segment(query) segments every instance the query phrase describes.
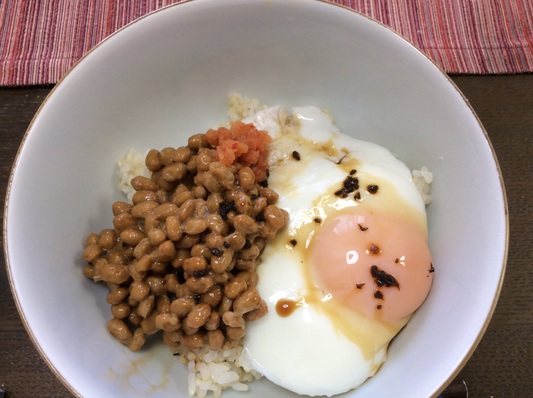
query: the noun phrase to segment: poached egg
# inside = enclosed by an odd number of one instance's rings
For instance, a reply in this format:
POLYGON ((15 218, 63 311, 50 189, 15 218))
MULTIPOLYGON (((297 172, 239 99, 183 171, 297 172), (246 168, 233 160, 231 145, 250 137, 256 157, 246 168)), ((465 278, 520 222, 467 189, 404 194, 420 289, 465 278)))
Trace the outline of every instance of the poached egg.
POLYGON ((244 353, 254 369, 273 382, 296 393, 310 396, 339 394, 357 387, 374 374, 385 360, 388 343, 406 324, 415 310, 422 304, 429 292, 433 278, 433 269, 427 239, 427 222, 424 202, 413 181, 409 168, 383 147, 342 134, 327 113, 313 106, 295 107, 288 115, 284 108, 277 106, 263 110, 246 120, 274 137, 271 146, 269 186, 279 194, 278 206, 289 212, 289 225, 263 252, 257 289, 268 305, 268 315, 247 325, 247 334, 244 341, 244 353))

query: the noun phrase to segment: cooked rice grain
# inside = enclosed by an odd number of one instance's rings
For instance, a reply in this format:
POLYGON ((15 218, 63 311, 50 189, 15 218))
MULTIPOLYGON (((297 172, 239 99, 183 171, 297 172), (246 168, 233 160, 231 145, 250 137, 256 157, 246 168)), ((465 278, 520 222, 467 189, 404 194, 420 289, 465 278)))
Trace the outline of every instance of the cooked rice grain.
POLYGON ((196 350, 183 351, 180 356, 180 361, 187 365, 188 373, 188 392, 190 396, 195 396, 201 398, 205 397, 211 391, 214 397, 220 397, 223 390, 230 388, 237 391, 248 391, 248 386, 245 382, 250 382, 261 378, 262 376, 252 369, 243 352, 242 347, 238 347, 219 351, 210 350, 208 347, 204 347, 196 350))
POLYGON ((145 162, 146 154, 142 154, 135 150, 130 149, 124 158, 120 159, 117 163, 117 172, 119 179, 118 187, 127 197, 130 203, 135 192, 131 184, 132 179, 137 176, 143 176, 148 178, 151 176, 151 172, 146 168, 145 162))
POLYGON ((430 194, 430 185, 433 180, 433 173, 429 171, 426 167, 423 167, 419 170, 412 170, 412 177, 413 181, 421 195, 424 202, 427 206, 432 201, 432 197, 430 194))
POLYGON ((253 98, 245 97, 240 94, 236 93, 230 93, 228 97, 228 110, 227 114, 230 121, 234 121, 241 120, 253 115, 259 111, 267 108, 267 106, 260 103, 257 99, 253 98))

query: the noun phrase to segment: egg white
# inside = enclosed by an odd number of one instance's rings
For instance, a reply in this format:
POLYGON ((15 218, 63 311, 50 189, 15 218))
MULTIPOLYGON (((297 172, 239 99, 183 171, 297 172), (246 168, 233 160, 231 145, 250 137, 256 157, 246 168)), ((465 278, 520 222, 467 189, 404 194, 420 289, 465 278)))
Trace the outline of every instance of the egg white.
POLYGON ((280 317, 276 312, 276 302, 282 298, 291 298, 298 301, 302 295, 305 284, 298 266, 288 263, 284 252, 277 251, 269 253, 267 262, 259 267, 259 277, 261 281, 257 288, 266 301, 270 311, 263 319, 247 324, 247 334, 244 346, 245 353, 249 356, 252 366, 272 382, 296 393, 312 396, 322 395, 329 396, 347 391, 359 385, 375 373, 378 365, 385 359, 386 351, 384 347, 376 353, 372 359, 365 358, 360 348, 341 333, 335 330, 334 326, 325 315, 316 310, 312 305, 305 304, 288 317, 280 317))
MULTIPOLYGON (((277 238, 278 242, 267 246, 262 256, 262 264, 258 267, 259 281, 257 289, 268 305, 268 315, 247 325, 247 333, 244 343, 244 351, 253 367, 273 382, 296 393, 312 396, 321 395, 330 396, 348 391, 360 385, 369 377, 373 376, 386 357, 387 343, 404 324, 399 324, 392 334, 382 333, 376 324, 376 343, 372 355, 368 357, 368 348, 349 338, 335 327, 335 323, 315 304, 306 301, 289 316, 281 318, 276 311, 276 303, 283 298, 291 298, 297 301, 308 294, 302 261, 287 243, 289 236, 297 236, 300 229, 313 223, 316 218, 325 218, 334 207, 355 206, 354 201, 339 200, 329 194, 339 187, 350 169, 356 169, 359 180, 370 182, 376 180, 387 183, 392 190, 414 209, 422 228, 426 228, 425 205, 411 178, 411 171, 385 148, 341 134, 329 115, 314 106, 293 108, 288 118, 285 110, 280 107, 267 108, 245 121, 254 123, 257 128, 267 130, 274 139, 271 150, 269 186, 279 194, 278 206, 289 212, 289 224, 287 230, 277 238), (299 161, 292 155, 295 150, 298 154, 299 161)), ((370 194, 361 189, 362 201, 370 194)), ((374 327, 370 321, 369 331, 374 327)), ((300 246, 308 243, 298 242, 300 246)))

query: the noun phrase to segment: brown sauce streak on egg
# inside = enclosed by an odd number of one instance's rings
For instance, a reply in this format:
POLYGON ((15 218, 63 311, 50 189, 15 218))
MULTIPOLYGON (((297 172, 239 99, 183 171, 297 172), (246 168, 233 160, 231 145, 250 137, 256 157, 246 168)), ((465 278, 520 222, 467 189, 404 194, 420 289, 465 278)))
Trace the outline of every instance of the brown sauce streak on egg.
POLYGON ((344 159, 345 159, 348 154, 346 153, 336 162, 339 166, 341 164, 344 159))
POLYGON ((368 230, 368 227, 366 227, 362 226, 364 225, 358 224, 360 230, 363 231, 363 232, 368 230))

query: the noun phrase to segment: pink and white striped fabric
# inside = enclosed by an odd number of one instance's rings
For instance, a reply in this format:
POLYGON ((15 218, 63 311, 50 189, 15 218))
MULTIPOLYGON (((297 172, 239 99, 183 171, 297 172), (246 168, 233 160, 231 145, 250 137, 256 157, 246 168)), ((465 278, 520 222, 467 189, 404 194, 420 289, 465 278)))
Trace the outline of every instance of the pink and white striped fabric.
MULTIPOLYGON (((503 74, 533 72, 533 0, 332 0, 337 3, 361 12, 387 25, 414 44, 450 74, 503 74)), ((180 1, 172 0, 0 0, 0 85, 5 86, 52 84, 57 82, 83 55, 103 39, 126 24, 152 11, 180 1)))

